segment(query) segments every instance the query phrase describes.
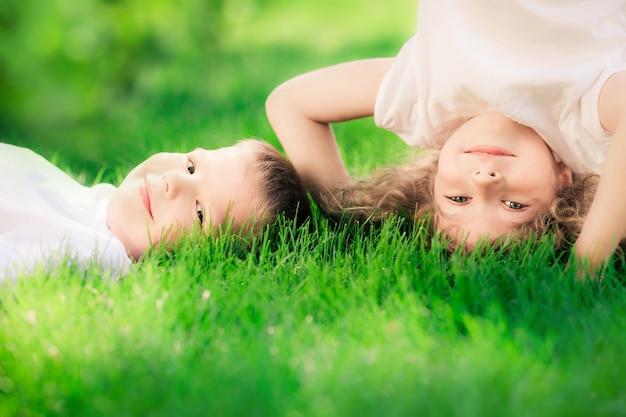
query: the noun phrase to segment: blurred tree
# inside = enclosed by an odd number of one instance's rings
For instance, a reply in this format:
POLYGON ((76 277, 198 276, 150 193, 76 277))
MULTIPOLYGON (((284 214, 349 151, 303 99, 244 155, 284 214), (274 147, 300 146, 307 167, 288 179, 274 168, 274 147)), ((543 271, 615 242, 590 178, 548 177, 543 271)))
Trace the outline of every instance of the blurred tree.
POLYGON ((4 130, 13 126, 43 126, 80 120, 115 105, 117 96, 131 93, 138 89, 150 89, 160 83, 167 82, 168 70, 172 65, 211 52, 217 44, 221 30, 223 0, 46 0, 1 0, 0 5, 0 127, 4 130))

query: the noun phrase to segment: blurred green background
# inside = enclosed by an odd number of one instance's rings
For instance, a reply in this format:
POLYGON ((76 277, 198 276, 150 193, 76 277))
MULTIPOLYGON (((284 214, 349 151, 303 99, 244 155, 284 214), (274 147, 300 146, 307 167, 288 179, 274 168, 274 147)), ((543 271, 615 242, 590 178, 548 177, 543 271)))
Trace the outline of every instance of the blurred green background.
MULTIPOLYGON (((376 1, 362 0, 291 2, 284 0, 74 0, 1 0, 0 5, 0 140, 30 147, 88 182, 98 179, 116 182, 134 165, 152 153, 163 150, 186 150, 194 146, 216 147, 228 145, 243 137, 261 137, 278 146, 264 114, 264 99, 274 86, 296 74, 322 66, 350 59, 394 55, 414 30, 417 2, 405 0, 376 1)), ((356 146, 353 155, 346 156, 348 164, 368 166, 368 154, 356 146)), ((392 155, 397 144, 387 151, 392 155)))

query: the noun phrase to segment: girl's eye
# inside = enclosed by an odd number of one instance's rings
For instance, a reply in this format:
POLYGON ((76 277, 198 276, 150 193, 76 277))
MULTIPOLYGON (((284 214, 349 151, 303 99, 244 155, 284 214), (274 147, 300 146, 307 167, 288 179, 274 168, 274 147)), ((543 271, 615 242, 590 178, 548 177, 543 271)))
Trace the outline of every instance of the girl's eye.
POLYGON ((466 203, 469 199, 468 197, 462 196, 451 196, 446 198, 456 203, 466 203))
POLYGON ((525 208, 527 206, 521 203, 510 201, 504 201, 504 204, 511 209, 516 210, 520 210, 525 208))
POLYGON ((195 166, 193 161, 192 160, 188 160, 187 165, 187 170, 189 173, 190 174, 194 174, 195 170, 195 166))
POLYGON ((198 202, 196 202, 196 210, 198 219, 201 225, 202 224, 203 224, 205 216, 204 215, 204 210, 200 203, 198 202))

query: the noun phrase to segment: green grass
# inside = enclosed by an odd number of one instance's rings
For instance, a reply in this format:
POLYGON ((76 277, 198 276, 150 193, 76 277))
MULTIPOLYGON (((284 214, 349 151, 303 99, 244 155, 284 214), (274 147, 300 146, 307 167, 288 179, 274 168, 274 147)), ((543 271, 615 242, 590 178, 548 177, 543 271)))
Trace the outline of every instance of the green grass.
MULTIPOLYGON (((182 242, 175 256, 159 252, 149 256, 122 280, 110 281, 96 266, 84 273, 73 267, 39 272, 0 289, 0 416, 391 416, 626 416, 626 294, 623 263, 611 264, 602 281, 578 282, 574 271, 566 269, 567 254, 554 252, 550 240, 481 255, 447 252, 438 238, 432 241, 395 218, 370 231, 356 225, 330 223, 316 211, 310 233, 283 222, 247 246, 236 237, 226 235, 214 241, 182 242)), ((160 90, 136 92, 96 119, 52 129, 6 132, 4 140, 30 145, 88 183, 97 177, 117 182, 131 166, 157 150, 224 146, 242 137, 259 136, 279 146, 263 113, 263 100, 275 84, 300 72, 345 59, 394 54, 407 33, 394 33, 387 17, 398 14, 411 30, 414 12, 404 13, 398 9, 380 11, 372 5, 337 11, 329 22, 352 22, 331 37, 322 12, 270 9, 260 14, 249 30, 267 34, 263 37, 240 31, 220 58, 176 63, 160 90), (303 36, 284 37, 279 30, 265 31, 288 17, 303 36), (317 23, 325 29, 323 49, 309 37, 317 23), (366 34, 359 24, 369 18, 376 24, 366 34)), ((408 149, 392 135, 374 128, 371 119, 336 127, 346 161, 355 175, 405 158, 408 149)), ((313 4, 332 12, 330 1, 313 4)))
POLYGON ((316 216, 317 233, 298 231, 288 224, 254 242, 252 250, 244 252, 232 237, 182 247, 177 257, 156 254, 119 282, 102 281, 95 272, 84 274, 68 270, 26 278, 2 292, 0 386, 3 394, 0 410, 5 415, 164 415, 362 415, 475 415, 479 416, 524 415, 620 415, 626 408, 623 385, 626 309, 623 283, 612 272, 601 282, 579 283, 544 241, 538 248, 519 248, 511 255, 492 253, 481 256, 447 253, 442 244, 424 242, 419 233, 405 233, 400 220, 391 220, 375 231, 345 226, 335 228, 316 216))

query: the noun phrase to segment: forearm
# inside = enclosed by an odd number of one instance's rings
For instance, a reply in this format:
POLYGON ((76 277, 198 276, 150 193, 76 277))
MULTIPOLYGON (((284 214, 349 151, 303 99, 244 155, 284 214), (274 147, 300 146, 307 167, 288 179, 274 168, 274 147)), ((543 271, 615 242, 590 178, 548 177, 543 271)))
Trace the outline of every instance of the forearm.
POLYGON ((622 122, 617 128, 613 137, 602 172, 597 191, 579 237, 576 243, 576 255, 587 260, 591 269, 596 269, 613 254, 621 239, 626 237, 626 187, 624 183, 626 176, 626 130, 626 124, 622 122))
POLYGON ((307 190, 315 192, 333 187, 339 184, 349 182, 349 176, 340 154, 333 130, 329 123, 315 121, 302 112, 297 102, 292 101, 300 99, 289 94, 283 95, 283 90, 275 90, 268 98, 266 105, 268 118, 285 151, 301 177, 307 190))
POLYGON ((576 242, 576 253, 578 260, 586 260, 592 272, 596 271, 613 253, 619 244, 620 240, 626 237, 626 188, 623 183, 626 178, 626 124, 626 71, 622 71, 609 78, 602 89, 598 100, 598 111, 601 124, 606 131, 614 133, 607 153, 597 190, 580 235, 576 242))
POLYGON ((350 62, 318 70, 299 76, 284 83, 275 89, 267 99, 266 108, 268 119, 290 159, 300 174, 306 187, 311 191, 324 191, 350 181, 348 172, 341 157, 331 123, 340 122, 373 115, 376 97, 380 83, 394 59, 382 58, 350 62))

